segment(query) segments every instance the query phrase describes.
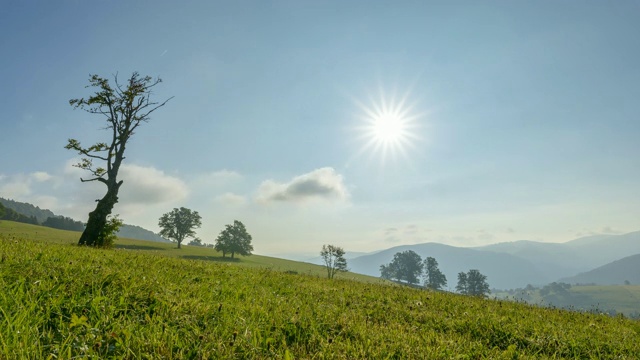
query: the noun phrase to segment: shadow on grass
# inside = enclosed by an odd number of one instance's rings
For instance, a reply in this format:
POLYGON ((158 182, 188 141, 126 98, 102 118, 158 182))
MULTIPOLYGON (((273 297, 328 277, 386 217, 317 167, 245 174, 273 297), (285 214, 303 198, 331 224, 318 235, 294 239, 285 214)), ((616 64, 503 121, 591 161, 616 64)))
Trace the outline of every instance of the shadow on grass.
POLYGON ((138 250, 165 250, 165 248, 155 246, 145 245, 134 245, 116 244, 115 247, 117 249, 138 250))
POLYGON ((212 256, 192 255, 183 255, 185 256, 180 256, 185 259, 198 260, 210 261, 219 262, 240 262, 239 258, 221 257, 212 256))

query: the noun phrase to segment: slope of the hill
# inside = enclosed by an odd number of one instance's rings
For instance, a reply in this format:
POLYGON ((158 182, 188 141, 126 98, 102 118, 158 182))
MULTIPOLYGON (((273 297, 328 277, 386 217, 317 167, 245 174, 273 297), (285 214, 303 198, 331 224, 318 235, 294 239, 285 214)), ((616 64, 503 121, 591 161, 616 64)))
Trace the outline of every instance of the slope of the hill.
POLYGON ((586 284, 609 285, 621 285, 627 282, 631 284, 640 284, 640 254, 636 254, 610 263, 587 272, 582 273, 575 276, 561 279, 560 281, 572 284, 586 284))
POLYGON ((304 358, 416 358, 632 358, 640 352, 640 324, 626 319, 531 307, 523 304, 495 301, 388 285, 326 279, 203 261, 192 261, 130 251, 107 251, 0 236, 0 285, 3 289, 0 301, 2 311, 0 353, 9 358, 230 358, 281 359, 304 358))
MULTIPOLYGON (((28 217, 35 217, 40 225, 50 217, 60 217, 47 209, 42 209, 39 207, 29 203, 19 202, 8 199, 0 198, 0 203, 6 207, 15 211, 18 213, 28 217)), ((118 236, 128 238, 161 242, 170 242, 170 241, 151 231, 135 225, 123 224, 118 232, 118 236)))

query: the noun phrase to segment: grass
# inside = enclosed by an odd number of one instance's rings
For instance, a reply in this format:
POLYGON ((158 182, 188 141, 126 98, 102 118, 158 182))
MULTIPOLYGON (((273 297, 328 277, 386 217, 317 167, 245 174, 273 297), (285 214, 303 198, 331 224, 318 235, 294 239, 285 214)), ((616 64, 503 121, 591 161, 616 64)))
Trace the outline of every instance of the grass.
MULTIPOLYGON (((211 248, 183 245, 181 249, 177 249, 177 243, 164 243, 124 238, 119 238, 115 244, 115 249, 194 260, 201 260, 215 262, 220 262, 248 267, 261 268, 267 268, 280 271, 324 277, 326 274, 325 267, 314 264, 294 261, 266 256, 254 255, 247 257, 237 257, 231 260, 229 256, 223 258, 221 253, 211 248)), ((0 221, 0 236, 28 239, 59 244, 76 244, 80 236, 79 232, 61 230, 29 224, 7 221, 0 221)), ((383 282, 379 278, 353 273, 339 273, 336 277, 367 282, 383 282)))
POLYGON ((512 302, 488 300, 430 291, 343 279, 330 280, 302 273, 294 274, 245 263, 246 258, 237 263, 183 259, 162 250, 100 250, 77 247, 61 241, 47 241, 6 234, 3 229, 0 233, 0 349, 0 358, 51 359, 87 358, 166 359, 254 359, 451 359, 503 358, 508 359, 569 358, 635 358, 640 351, 640 323, 623 318, 540 308, 512 302))

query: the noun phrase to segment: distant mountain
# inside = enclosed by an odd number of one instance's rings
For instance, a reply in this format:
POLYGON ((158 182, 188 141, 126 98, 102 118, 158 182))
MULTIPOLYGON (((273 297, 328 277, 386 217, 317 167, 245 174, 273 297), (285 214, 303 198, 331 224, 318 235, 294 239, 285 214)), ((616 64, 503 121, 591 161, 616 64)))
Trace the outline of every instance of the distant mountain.
POLYGON ((582 273, 575 276, 561 279, 562 282, 573 284, 584 284, 611 285, 622 285, 627 281, 635 285, 640 284, 640 254, 636 254, 610 263, 587 272, 582 273))
POLYGON ((121 228, 117 235, 120 237, 160 242, 172 242, 169 240, 165 239, 159 235, 153 232, 143 228, 139 226, 133 225, 124 224, 121 228))
POLYGON ((447 278, 449 288, 454 289, 457 283, 457 273, 466 272, 471 269, 477 269, 483 274, 487 276, 487 281, 492 288, 505 289, 523 287, 529 284, 545 284, 555 279, 547 276, 538 268, 528 261, 519 257, 509 254, 490 251, 484 251, 468 248, 457 247, 436 243, 425 243, 421 244, 398 246, 375 253, 362 256, 349 260, 348 265, 353 272, 374 276, 380 276, 380 265, 390 263, 397 252, 412 250, 419 254, 424 259, 429 256, 433 257, 438 261, 440 270, 444 273, 447 278))
MULTIPOLYGON (((35 217, 38 223, 46 226, 45 222, 49 218, 63 218, 73 220, 55 214, 51 211, 47 209, 42 209, 37 206, 27 203, 19 202, 8 199, 0 198, 0 202, 8 209, 13 209, 16 213, 21 214, 27 217, 35 217)), ((117 235, 120 237, 161 242, 171 242, 156 234, 139 226, 124 224, 121 228, 117 235)), ((74 231, 83 231, 80 229, 67 229, 74 231)))
POLYGON ((19 202, 9 199, 5 199, 0 196, 0 201, 5 207, 13 210, 28 217, 34 216, 37 219, 38 223, 43 223, 49 217, 55 217, 56 215, 48 209, 42 209, 38 207, 28 203, 19 202))
POLYGON ((640 231, 619 235, 598 235, 579 238, 565 243, 546 243, 531 241, 520 241, 495 244, 474 248, 478 250, 500 252, 510 254, 524 259, 537 266, 546 276, 556 279, 568 277, 599 267, 632 254, 640 253, 640 231))

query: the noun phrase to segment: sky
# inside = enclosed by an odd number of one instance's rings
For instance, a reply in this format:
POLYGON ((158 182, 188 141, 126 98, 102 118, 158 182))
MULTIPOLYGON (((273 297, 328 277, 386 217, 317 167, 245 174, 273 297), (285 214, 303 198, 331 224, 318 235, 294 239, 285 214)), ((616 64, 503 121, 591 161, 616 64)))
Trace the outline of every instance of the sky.
POLYGON ((212 243, 225 225, 240 219, 252 235, 256 254, 317 254, 323 244, 334 244, 348 251, 368 252, 406 244, 437 242, 458 246, 476 246, 505 241, 528 240, 562 242, 593 234, 615 234, 640 230, 640 40, 640 3, 633 1, 530 1, 197 1, 89 0, 31 1, 1 0, 0 13, 0 196, 33 204, 84 221, 106 189, 101 183, 80 183, 83 172, 73 166, 79 155, 63 148, 71 137, 87 145, 108 140, 105 119, 71 108, 68 100, 90 96, 89 75, 126 78, 134 71, 162 79, 151 97, 159 101, 174 97, 141 127, 128 145, 120 175, 124 182, 115 212, 126 222, 157 232, 159 216, 181 206, 200 212, 203 225, 196 233, 205 243, 212 243))

